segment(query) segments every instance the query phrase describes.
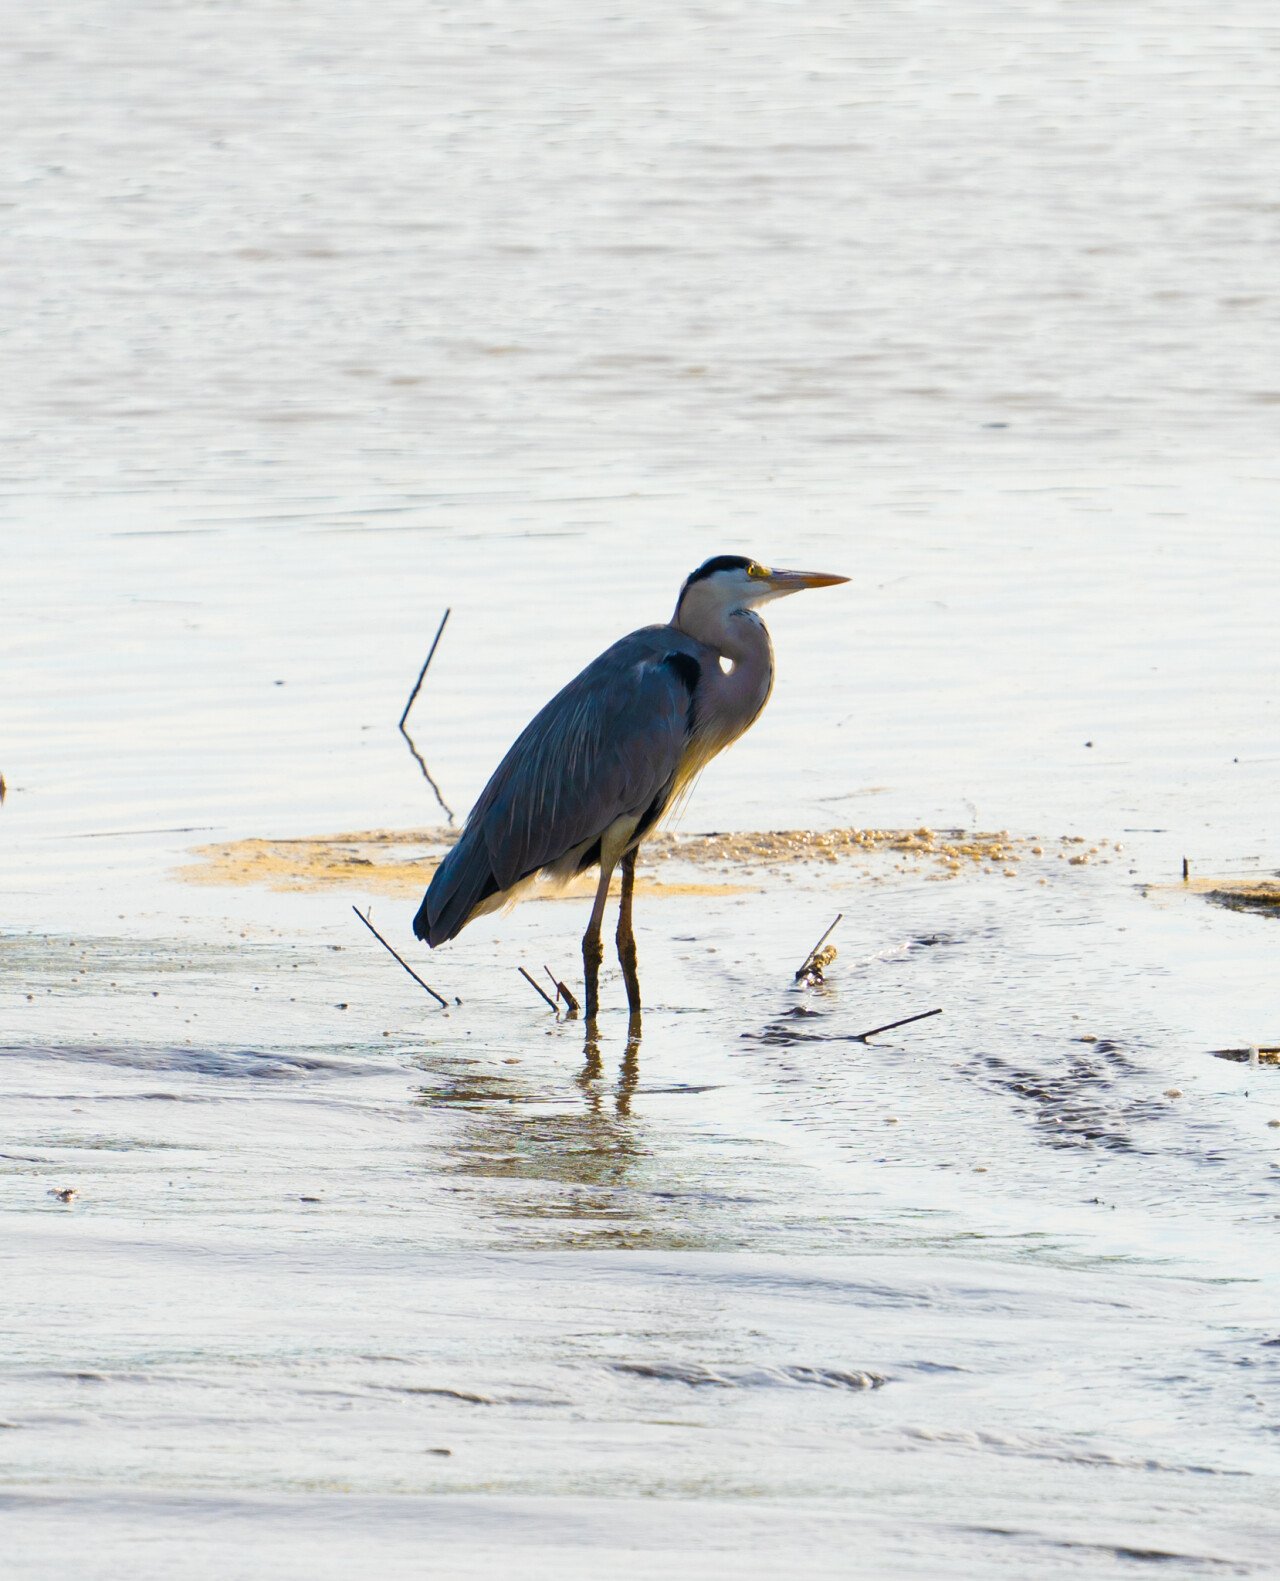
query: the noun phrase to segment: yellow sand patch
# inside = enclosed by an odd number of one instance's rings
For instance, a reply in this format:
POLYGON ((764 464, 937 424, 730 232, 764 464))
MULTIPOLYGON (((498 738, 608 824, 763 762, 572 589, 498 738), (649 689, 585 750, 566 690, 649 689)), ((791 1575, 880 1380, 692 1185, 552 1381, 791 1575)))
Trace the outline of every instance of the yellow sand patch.
POLYGON ((1148 886, 1148 892, 1164 895, 1197 894, 1230 909, 1245 910, 1280 916, 1280 882, 1270 878, 1253 877, 1237 878, 1194 877, 1177 882, 1148 886))
MULTIPOLYGON (((1076 836, 1052 841, 998 833, 844 828, 824 831, 792 830, 690 834, 660 833, 645 841, 641 855, 642 868, 673 861, 689 867, 717 870, 731 879, 797 863, 835 864, 878 854, 889 857, 898 871, 928 865, 932 877, 945 879, 971 870, 1016 877, 1024 860, 1038 868, 1037 858, 1078 866, 1104 859, 1105 840, 1091 846, 1076 836)), ((193 853, 199 860, 177 874, 188 882, 214 884, 257 884, 284 890, 335 888, 409 896, 425 889, 457 832, 432 828, 407 831, 378 829, 296 839, 249 839, 199 847, 193 853)), ((648 895, 716 895, 742 892, 742 882, 658 881, 641 876, 636 889, 648 895)), ((590 895, 595 881, 589 874, 563 889, 543 892, 546 898, 590 895)))
POLYGON ((419 837, 387 831, 366 832, 288 840, 249 839, 197 847, 193 853, 200 862, 179 869, 177 876, 190 882, 213 884, 258 884, 277 889, 316 889, 336 886, 404 895, 426 887, 443 853, 443 848, 421 850, 430 836, 419 837))
MULTIPOLYGON (((408 897, 425 891, 451 839, 442 831, 405 832, 370 831, 357 833, 289 840, 251 839, 199 847, 194 852, 200 862, 179 869, 177 876, 189 882, 205 884, 257 884, 282 891, 338 888, 408 897)), ((638 877, 636 894, 655 896, 697 895, 710 896, 742 893, 743 885, 723 883, 664 883, 638 877)), ((529 899, 579 898, 594 895, 596 878, 589 873, 561 888, 531 891, 529 899)))
POLYGON ((1234 895, 1263 904, 1274 904, 1280 907, 1280 881, 1258 878, 1239 878, 1233 879, 1211 878, 1192 878, 1180 883, 1163 887, 1200 893, 1213 894, 1220 893, 1234 895))

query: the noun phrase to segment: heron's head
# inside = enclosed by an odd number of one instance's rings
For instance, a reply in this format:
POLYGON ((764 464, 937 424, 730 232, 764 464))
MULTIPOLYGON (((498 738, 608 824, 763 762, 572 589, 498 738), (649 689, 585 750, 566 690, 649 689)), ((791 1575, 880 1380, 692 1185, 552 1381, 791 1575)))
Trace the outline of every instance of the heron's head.
POLYGON ((675 623, 690 631, 709 622, 716 622, 774 599, 806 589, 841 584, 850 580, 841 575, 770 568, 743 556, 721 555, 707 560, 686 579, 677 604, 675 623))

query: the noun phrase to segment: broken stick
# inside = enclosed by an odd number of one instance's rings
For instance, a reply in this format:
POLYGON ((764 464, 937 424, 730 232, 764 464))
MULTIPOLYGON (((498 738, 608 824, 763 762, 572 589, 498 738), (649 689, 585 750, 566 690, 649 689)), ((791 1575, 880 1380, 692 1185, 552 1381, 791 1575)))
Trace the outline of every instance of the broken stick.
POLYGON ((842 920, 843 914, 838 914, 806 956, 802 965, 796 972, 793 980, 797 983, 801 981, 810 968, 814 960, 836 927, 842 920))
POLYGON ((554 985, 558 995, 564 998, 567 1008, 571 1014, 577 1014, 580 1010, 579 1002, 565 983, 556 977, 544 962, 544 970, 554 985))
POLYGON ((549 996, 537 981, 523 966, 518 966, 518 971, 555 1013, 557 1009, 556 1001, 549 996))
POLYGON ((869 1030, 861 1034, 854 1035, 853 1041, 865 1041, 876 1034, 944 1013, 941 1008, 936 1008, 929 1011, 916 1014, 869 1030))
POLYGON ((421 978, 388 942, 374 926, 367 916, 362 914, 354 904, 352 908, 355 914, 363 924, 416 982, 444 1008, 448 1008, 448 1001, 421 978))

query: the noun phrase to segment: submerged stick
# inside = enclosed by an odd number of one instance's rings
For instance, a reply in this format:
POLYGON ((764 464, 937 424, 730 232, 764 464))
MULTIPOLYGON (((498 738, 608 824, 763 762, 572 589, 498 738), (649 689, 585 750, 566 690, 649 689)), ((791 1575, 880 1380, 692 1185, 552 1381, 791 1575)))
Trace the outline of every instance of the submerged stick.
POLYGON ((944 1013, 940 1007, 929 1011, 916 1014, 869 1030, 861 1034, 854 1035, 853 1041, 865 1041, 876 1034, 944 1013))
POLYGON ((456 822, 454 813, 445 800, 424 759, 418 750, 406 727, 408 715, 422 687, 425 677, 450 615, 452 609, 446 608, 426 658, 400 718, 398 728, 403 737, 423 776, 431 788, 439 806, 445 814, 450 825, 456 822))
POLYGON ((402 726, 400 730, 423 776, 429 785, 441 809, 445 814, 450 825, 456 822, 455 814, 445 801, 439 788, 407 730, 402 726))
POLYGON ((554 985, 558 995, 563 997, 570 1013, 577 1014, 580 1010, 579 1003, 567 985, 556 977, 544 963, 544 970, 554 985))
POLYGON ((399 720, 399 728, 403 730, 409 713, 422 687, 426 674, 451 613, 451 608, 446 608, 426 658, 399 720))
POLYGON ((842 919, 843 915, 841 912, 833 921, 806 956, 802 965, 794 975, 794 981, 799 982, 808 970, 815 957, 842 919))
POLYGON ((556 1002, 543 990, 537 981, 522 965, 517 969, 555 1013, 557 1009, 556 1002))
POLYGON ((421 978, 388 942, 365 915, 353 905, 352 910, 364 925, 415 981, 444 1008, 448 1008, 448 1001, 421 978))

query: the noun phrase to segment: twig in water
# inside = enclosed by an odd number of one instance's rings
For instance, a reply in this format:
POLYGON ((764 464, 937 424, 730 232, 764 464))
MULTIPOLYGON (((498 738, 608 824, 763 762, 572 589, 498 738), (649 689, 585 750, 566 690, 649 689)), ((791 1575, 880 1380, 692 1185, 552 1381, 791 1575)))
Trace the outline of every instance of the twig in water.
POLYGON ((444 1008, 448 1008, 448 1001, 422 979, 386 940, 366 916, 353 905, 352 909, 363 924, 379 941, 413 979, 444 1008))
POLYGON ((423 684, 425 677, 452 610, 446 608, 426 658, 400 718, 398 727, 422 773, 433 792, 438 803, 451 825, 456 821, 454 813, 445 801, 437 785, 406 727, 407 718, 423 684))
POLYGON ((579 1003, 567 985, 552 974, 549 967, 544 964, 544 970, 554 985, 558 995, 563 997, 571 1014, 577 1014, 580 1010, 579 1003))
POLYGON ((842 919, 843 914, 838 914, 834 920, 806 956, 802 965, 796 972, 793 980, 798 983, 804 977, 815 957, 842 919))
POLYGON ((523 966, 519 966, 518 970, 531 985, 540 996, 551 1008, 555 1012, 557 1008, 556 1003, 541 987, 537 981, 523 966))
POLYGON ((445 801, 432 775, 407 730, 401 727, 401 733, 404 737, 411 753, 435 796, 438 804, 452 826, 456 821, 455 814, 445 801))
POLYGON ((876 1034, 944 1013, 941 1008, 936 1008, 929 1011, 920 1013, 889 1023, 871 1029, 861 1034, 854 1035, 853 1041, 865 1041, 876 1034))
POLYGON ((426 658, 399 720, 399 728, 403 730, 409 713, 421 689, 428 669, 441 638, 451 612, 451 608, 446 608, 426 658))

